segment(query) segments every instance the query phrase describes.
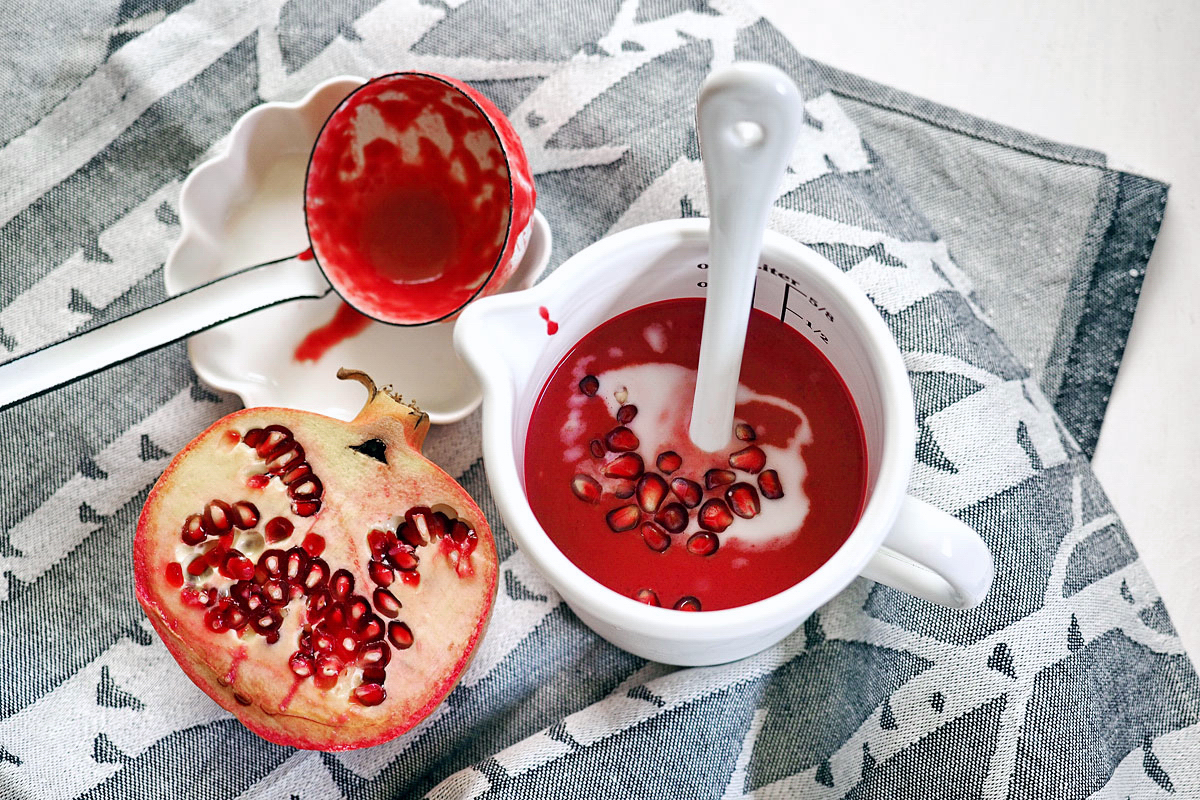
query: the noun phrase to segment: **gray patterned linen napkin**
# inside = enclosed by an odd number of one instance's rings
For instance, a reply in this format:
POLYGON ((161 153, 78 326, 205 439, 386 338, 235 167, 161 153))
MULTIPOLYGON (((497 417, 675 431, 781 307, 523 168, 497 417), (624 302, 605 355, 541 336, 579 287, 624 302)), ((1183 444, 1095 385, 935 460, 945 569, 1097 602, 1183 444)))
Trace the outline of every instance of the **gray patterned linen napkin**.
POLYGON ((2 9, 4 119, 0 119, 0 350, 13 357, 163 297, 161 264, 179 229, 175 206, 181 179, 217 147, 238 116, 264 100, 293 99, 332 75, 423 68, 467 78, 509 113, 526 144, 556 241, 555 264, 607 233, 651 220, 706 212, 692 113, 697 87, 711 70, 739 58, 774 62, 795 77, 807 97, 804 135, 770 225, 823 252, 869 293, 901 344, 914 384, 921 441, 910 491, 956 514, 985 537, 997 557, 997 582, 985 604, 970 612, 943 610, 860 578, 775 648, 735 664, 694 670, 666 667, 628 655, 589 633, 514 547, 490 501, 479 457, 478 416, 433 432, 427 452, 454 470, 490 516, 503 564, 492 625, 464 681, 428 720, 393 743, 331 755, 293 750, 257 739, 189 682, 151 631, 133 597, 130 540, 145 494, 174 451, 237 403, 198 384, 177 344, 0 413, 0 798, 186 798, 583 797, 1046 798, 1196 796, 1200 791, 1200 684, 1154 588, 1088 465, 1167 193, 1161 184, 1106 168, 1101 155, 1036 140, 804 60, 771 25, 732 0, 381 0, 154 0, 50 1, 2 9))

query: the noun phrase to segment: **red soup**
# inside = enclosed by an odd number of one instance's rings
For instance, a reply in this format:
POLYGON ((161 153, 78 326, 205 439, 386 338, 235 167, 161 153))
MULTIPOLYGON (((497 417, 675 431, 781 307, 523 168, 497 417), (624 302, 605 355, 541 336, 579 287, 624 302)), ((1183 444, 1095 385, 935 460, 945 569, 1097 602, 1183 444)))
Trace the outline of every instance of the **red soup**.
POLYGON ((867 456, 860 419, 847 387, 824 355, 797 331, 759 310, 751 312, 734 425, 727 448, 712 454, 693 447, 687 434, 704 311, 703 299, 665 300, 636 308, 597 327, 577 343, 552 372, 532 413, 525 451, 525 486, 533 511, 550 538, 571 561, 603 585, 644 602, 693 611, 736 607, 774 595, 811 574, 841 546, 859 519, 865 498, 867 456))

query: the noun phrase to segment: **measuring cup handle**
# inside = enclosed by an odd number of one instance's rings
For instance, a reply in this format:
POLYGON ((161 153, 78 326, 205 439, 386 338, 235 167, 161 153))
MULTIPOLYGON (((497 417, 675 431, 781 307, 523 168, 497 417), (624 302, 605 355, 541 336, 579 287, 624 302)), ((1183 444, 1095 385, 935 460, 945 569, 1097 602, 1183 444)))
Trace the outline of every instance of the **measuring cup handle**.
POLYGON ((911 497, 905 497, 896 521, 881 547, 861 572, 864 576, 931 602, 954 608, 971 608, 981 603, 991 586, 994 576, 994 562, 989 548, 978 534, 959 520, 929 504, 911 497))
POLYGON ((0 409, 234 318, 292 299, 321 297, 331 290, 315 259, 295 256, 250 267, 201 285, 147 308, 0 365, 0 409))

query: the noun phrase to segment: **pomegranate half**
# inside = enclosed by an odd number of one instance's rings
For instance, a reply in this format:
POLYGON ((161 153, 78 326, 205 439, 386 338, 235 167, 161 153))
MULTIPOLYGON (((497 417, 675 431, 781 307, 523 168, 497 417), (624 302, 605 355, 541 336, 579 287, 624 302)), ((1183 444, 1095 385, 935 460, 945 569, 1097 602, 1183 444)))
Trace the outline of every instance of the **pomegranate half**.
POLYGON ((419 452, 429 426, 427 415, 387 391, 379 391, 365 374, 341 369, 339 377, 361 380, 371 393, 363 410, 349 423, 312 413, 280 408, 249 408, 222 418, 183 449, 152 488, 139 520, 134 546, 136 596, 170 652, 197 685, 257 734, 276 743, 308 749, 347 750, 380 743, 405 732, 429 714, 454 687, 470 660, 493 606, 498 569, 496 550, 485 517, 463 488, 419 452))

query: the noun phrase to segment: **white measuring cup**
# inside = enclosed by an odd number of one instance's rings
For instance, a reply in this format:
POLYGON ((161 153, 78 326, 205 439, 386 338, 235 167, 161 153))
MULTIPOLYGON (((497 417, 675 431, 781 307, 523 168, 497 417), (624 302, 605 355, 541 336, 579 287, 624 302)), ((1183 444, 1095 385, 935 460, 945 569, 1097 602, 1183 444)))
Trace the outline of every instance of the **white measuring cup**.
POLYGON ((455 347, 483 387, 483 454, 489 483, 501 515, 518 546, 584 622, 604 638, 639 656, 667 663, 693 665, 721 663, 753 654, 779 641, 859 574, 946 607, 967 608, 980 603, 991 585, 994 570, 990 549, 974 531, 952 516, 905 494, 915 450, 915 429, 912 393, 903 358, 888 328, 870 301, 837 267, 811 249, 770 230, 764 235, 753 306, 782 320, 825 354, 848 386, 860 414, 867 448, 867 502, 859 521, 842 546, 816 571, 780 594, 736 608, 690 614, 641 604, 600 584, 562 555, 534 515, 525 493, 524 456, 530 417, 544 383, 570 347, 598 325, 640 305, 667 299, 705 297, 709 240, 707 219, 683 219, 646 224, 605 238, 579 252, 533 289, 478 300, 462 313, 455 329, 455 347), (559 329, 551 336, 540 312, 544 307, 559 329))

